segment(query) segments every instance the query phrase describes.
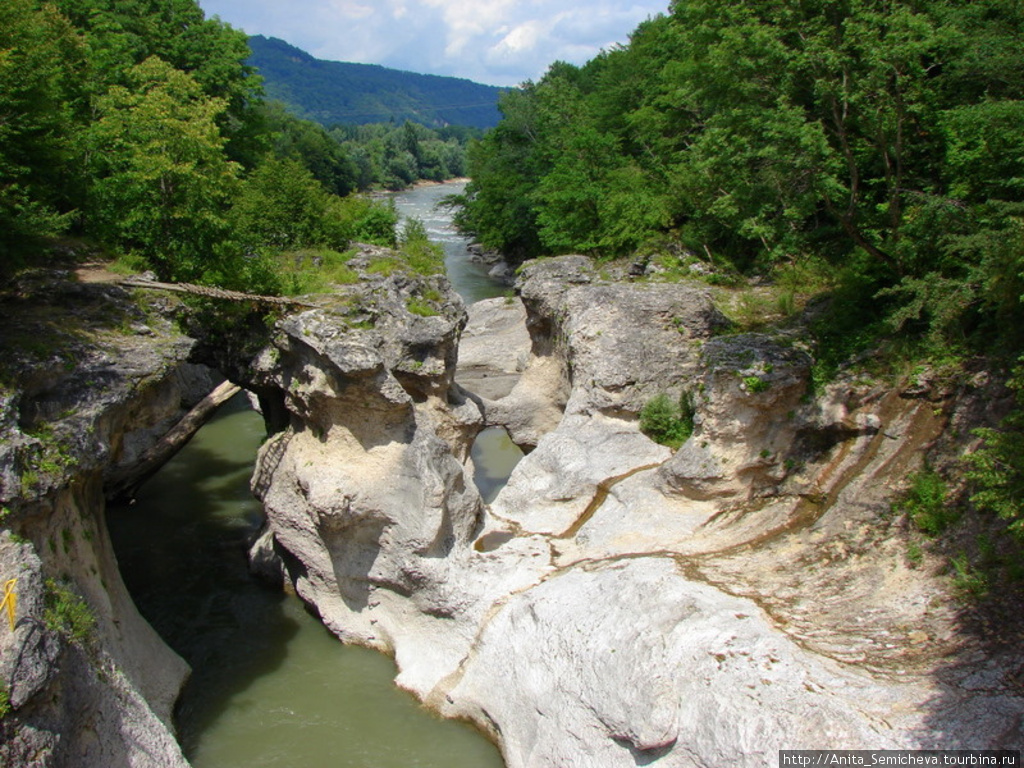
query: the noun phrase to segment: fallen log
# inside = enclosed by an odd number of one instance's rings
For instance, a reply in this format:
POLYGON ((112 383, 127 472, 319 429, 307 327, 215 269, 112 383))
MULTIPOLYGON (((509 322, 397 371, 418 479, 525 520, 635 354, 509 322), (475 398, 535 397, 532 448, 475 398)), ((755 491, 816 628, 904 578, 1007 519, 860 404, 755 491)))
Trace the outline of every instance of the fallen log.
POLYGON ((132 502, 140 486, 154 474, 192 439, 193 435, 215 414, 216 410, 242 389, 228 380, 219 385, 196 405, 156 443, 145 452, 139 460, 130 466, 114 473, 106 479, 104 487, 105 495, 109 501, 132 502))
POLYGON ((122 286, 182 293, 204 297, 224 300, 310 308, 316 308, 316 305, 296 299, 287 297, 253 294, 209 286, 204 286, 187 283, 167 283, 135 277, 119 279, 117 283, 122 286))

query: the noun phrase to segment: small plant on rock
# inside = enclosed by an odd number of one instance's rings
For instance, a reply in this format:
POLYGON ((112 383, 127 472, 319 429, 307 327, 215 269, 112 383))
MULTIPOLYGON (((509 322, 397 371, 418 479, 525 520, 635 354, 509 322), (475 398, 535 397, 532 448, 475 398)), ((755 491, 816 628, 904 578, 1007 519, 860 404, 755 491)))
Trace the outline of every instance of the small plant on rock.
POLYGON ((640 413, 640 428, 642 432, 656 442, 676 450, 688 439, 693 430, 695 410, 695 406, 692 394, 684 390, 678 401, 674 402, 665 394, 659 394, 646 403, 640 413))
POLYGON ((930 469, 925 469, 911 476, 910 487, 896 505, 897 509, 906 513, 918 529, 928 536, 936 536, 944 532, 957 519, 958 514, 954 506, 948 503, 946 482, 937 473, 930 469))
POLYGON ((45 601, 44 622, 49 629, 60 634, 70 642, 79 645, 86 643, 91 639, 96 623, 96 619, 86 601, 72 590, 68 584, 48 578, 45 583, 45 601))

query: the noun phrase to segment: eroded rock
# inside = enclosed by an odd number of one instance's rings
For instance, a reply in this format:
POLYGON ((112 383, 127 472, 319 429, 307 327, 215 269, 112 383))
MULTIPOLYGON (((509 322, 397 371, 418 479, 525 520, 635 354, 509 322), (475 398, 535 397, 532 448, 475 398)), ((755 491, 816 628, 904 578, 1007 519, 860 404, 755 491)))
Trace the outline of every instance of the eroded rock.
MULTIPOLYGON (((263 448, 254 487, 264 496, 271 530, 297 589, 340 637, 394 652, 401 684, 446 715, 471 719, 494 736, 512 768, 764 765, 782 748, 976 748, 1010 738, 1024 713, 1021 701, 986 683, 980 690, 940 679, 938 637, 950 638, 955 616, 932 607, 939 580, 919 576, 913 584, 877 517, 891 495, 890 478, 907 473, 940 425, 929 402, 836 386, 806 402, 810 356, 788 340, 761 335, 716 336, 724 321, 704 289, 681 285, 607 284, 585 258, 574 255, 527 265, 520 284, 531 345, 526 368, 506 397, 464 396, 447 369, 418 387, 407 362, 383 353, 381 342, 313 317, 290 321, 260 366, 267 383, 285 391, 292 425, 263 448), (465 469, 465 436, 484 424, 504 426, 529 452, 489 509, 479 502, 465 469), (675 454, 641 434, 636 416, 650 397, 694 393, 697 430, 675 454), (875 651, 892 649, 906 616, 929 627, 905 643, 917 655, 880 663, 875 651)), ((398 309, 377 325, 402 335, 413 320, 398 309)), ((451 365, 451 354, 428 352, 427 358, 451 365)), ((1008 667, 1003 660, 992 678, 1002 680, 1008 667)))
POLYGON ((158 302, 149 305, 110 285, 79 285, 50 273, 23 306, 9 296, 0 308, 8 335, 3 343, 6 389, 0 401, 0 573, 0 583, 9 584, 17 600, 15 631, 0 630, 0 672, 10 696, 11 711, 1 722, 0 763, 13 766, 187 766, 171 728, 171 711, 189 669, 139 615, 122 581, 105 526, 103 474, 130 462, 190 405, 190 399, 211 380, 209 372, 186 363, 194 342, 178 332, 158 302), (81 636, 69 635, 49 613, 56 584, 81 603, 95 625, 81 636))

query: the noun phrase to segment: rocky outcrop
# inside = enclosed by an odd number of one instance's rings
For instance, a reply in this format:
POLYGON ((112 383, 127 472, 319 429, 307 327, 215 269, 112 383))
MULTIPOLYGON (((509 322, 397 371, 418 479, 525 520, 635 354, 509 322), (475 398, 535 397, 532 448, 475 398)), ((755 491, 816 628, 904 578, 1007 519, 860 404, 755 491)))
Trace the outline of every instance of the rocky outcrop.
POLYGON ((0 722, 0 763, 13 766, 187 766, 171 730, 171 709, 189 669, 140 616, 121 580, 104 521, 104 475, 132 462, 215 382, 208 370, 187 363, 193 342, 176 331, 160 298, 141 303, 121 289, 108 285, 84 285, 47 273, 25 279, 17 296, 7 296, 0 306, 5 333, 2 394, 0 400, 0 579, 17 599, 13 628, 0 616, 0 672, 11 710, 0 722))
POLYGON ((465 389, 484 399, 497 400, 507 396, 515 387, 528 363, 530 351, 530 339, 526 329, 526 311, 520 299, 511 297, 480 300, 468 308, 467 324, 460 338, 458 366, 456 372, 456 382, 465 389))
POLYGON ((283 393, 291 424, 262 449, 254 486, 267 505, 269 538, 260 550, 280 552, 289 578, 338 636, 394 653, 400 683, 445 715, 470 719, 494 735, 510 767, 764 765, 782 748, 986 747, 1017 737, 1024 704, 1003 687, 1011 660, 992 661, 986 683, 970 688, 977 664, 955 680, 936 671, 964 646, 939 580, 909 571, 878 518, 896 482, 942 429, 933 404, 842 382, 808 399, 809 353, 785 337, 716 335, 726 325, 704 289, 684 285, 607 283, 583 257, 564 257, 526 266, 519 283, 531 345, 525 367, 510 394, 472 392, 472 375, 452 386, 454 350, 463 316, 457 302, 445 300, 437 318, 421 318, 404 311, 401 284, 373 289, 392 297, 374 329, 350 328, 339 313, 320 309, 286 321, 260 360, 261 384, 283 393), (489 509, 480 502, 464 464, 468 445, 482 425, 500 425, 530 451, 489 509), (693 393, 697 428, 675 454, 641 433, 636 416, 650 397, 693 393), (928 627, 909 641, 906 627, 928 627))

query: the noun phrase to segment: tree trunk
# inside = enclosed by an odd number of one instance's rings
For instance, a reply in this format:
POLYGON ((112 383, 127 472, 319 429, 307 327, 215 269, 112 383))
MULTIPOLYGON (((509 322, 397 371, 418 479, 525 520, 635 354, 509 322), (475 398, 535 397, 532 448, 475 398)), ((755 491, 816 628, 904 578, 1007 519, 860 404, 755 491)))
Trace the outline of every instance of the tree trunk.
POLYGON ((187 444, 194 435, 214 414, 218 408, 242 389, 228 380, 219 385, 194 407, 134 464, 113 474, 105 482, 105 495, 109 501, 132 501, 139 487, 187 444))

